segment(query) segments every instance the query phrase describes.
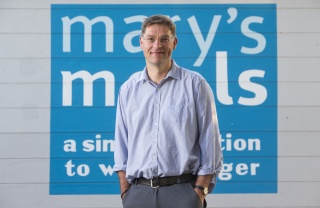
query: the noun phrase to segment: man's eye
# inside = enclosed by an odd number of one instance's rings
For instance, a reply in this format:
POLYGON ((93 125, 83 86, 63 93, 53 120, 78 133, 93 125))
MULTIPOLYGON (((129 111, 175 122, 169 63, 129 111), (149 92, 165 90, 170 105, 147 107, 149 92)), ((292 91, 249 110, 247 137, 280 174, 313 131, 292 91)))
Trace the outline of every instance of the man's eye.
POLYGON ((161 42, 167 43, 168 41, 169 43, 169 38, 165 37, 166 38, 161 38, 161 42))

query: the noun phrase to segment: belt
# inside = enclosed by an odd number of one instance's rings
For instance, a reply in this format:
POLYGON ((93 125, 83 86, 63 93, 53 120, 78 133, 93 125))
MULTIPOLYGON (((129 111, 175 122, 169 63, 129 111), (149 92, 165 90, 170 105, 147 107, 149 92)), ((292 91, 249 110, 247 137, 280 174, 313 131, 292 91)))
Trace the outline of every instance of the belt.
POLYGON ((153 188, 157 188, 163 186, 167 186, 175 184, 185 183, 189 183, 196 180, 197 176, 194 175, 190 173, 186 174, 184 174, 179 176, 165 177, 156 177, 151 179, 141 178, 136 178, 134 182, 135 184, 139 184, 151 186, 153 188))

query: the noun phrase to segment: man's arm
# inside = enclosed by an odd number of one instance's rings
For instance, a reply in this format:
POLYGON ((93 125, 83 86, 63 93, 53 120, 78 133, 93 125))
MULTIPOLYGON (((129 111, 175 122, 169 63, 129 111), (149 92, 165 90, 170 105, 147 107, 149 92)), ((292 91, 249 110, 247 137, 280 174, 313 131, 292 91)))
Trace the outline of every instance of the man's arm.
POLYGON ((123 197, 130 187, 132 185, 127 181, 126 176, 126 172, 124 171, 119 171, 117 172, 120 184, 121 198, 123 198, 123 197))
MULTIPOLYGON (((213 175, 199 175, 197 178, 195 185, 198 186, 204 187, 208 188, 210 185, 213 178, 213 175)), ((203 202, 205 197, 204 192, 197 188, 194 188, 194 189, 199 196, 202 202, 203 202)))
MULTIPOLYGON (((198 174, 198 177, 195 185, 210 189, 207 191, 211 192, 215 186, 217 173, 219 173, 222 165, 222 154, 220 140, 220 134, 214 96, 211 88, 207 82, 204 80, 200 85, 199 90, 197 112, 199 116, 199 131, 200 133, 199 142, 201 150, 201 162, 198 174)), ((205 196, 202 190, 195 188, 195 190, 203 202, 205 197, 205 196)))

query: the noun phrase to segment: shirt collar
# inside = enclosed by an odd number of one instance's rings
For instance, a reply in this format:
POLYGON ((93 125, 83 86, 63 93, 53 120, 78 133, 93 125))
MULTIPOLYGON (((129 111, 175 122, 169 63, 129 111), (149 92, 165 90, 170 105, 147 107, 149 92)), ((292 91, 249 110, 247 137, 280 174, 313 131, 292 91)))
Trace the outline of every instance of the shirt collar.
MULTIPOLYGON (((165 79, 169 78, 167 77, 172 77, 174 79, 181 79, 181 70, 179 66, 178 66, 174 60, 172 60, 172 64, 171 68, 168 73, 165 79)), ((138 80, 136 81, 138 82, 143 81, 147 81, 149 82, 150 80, 147 74, 147 68, 145 67, 140 75, 138 80)))

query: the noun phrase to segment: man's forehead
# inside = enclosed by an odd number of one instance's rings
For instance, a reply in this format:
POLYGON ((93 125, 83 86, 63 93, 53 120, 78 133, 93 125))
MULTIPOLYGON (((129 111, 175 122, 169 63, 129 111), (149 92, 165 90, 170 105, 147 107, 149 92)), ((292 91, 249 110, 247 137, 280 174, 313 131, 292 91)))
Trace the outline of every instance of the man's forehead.
POLYGON ((155 24, 147 26, 145 31, 145 35, 171 35, 171 31, 169 27, 165 25, 155 24))

